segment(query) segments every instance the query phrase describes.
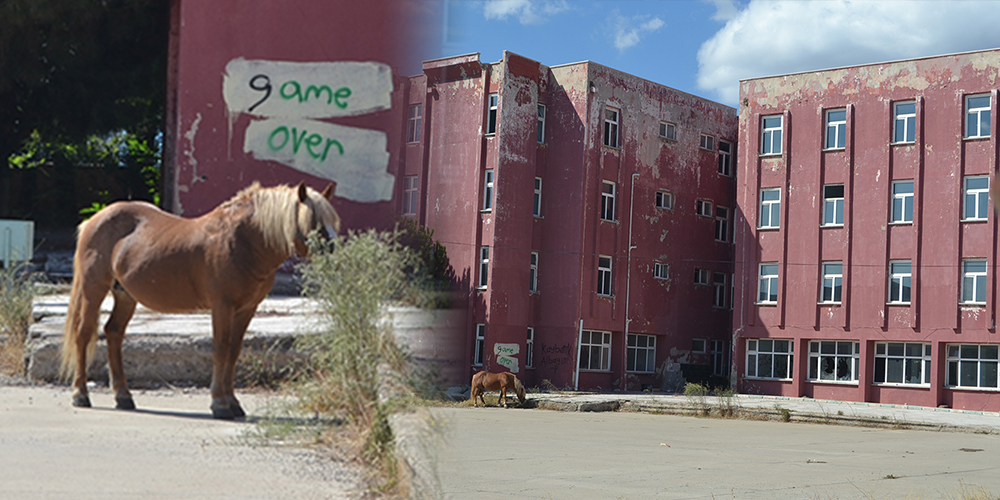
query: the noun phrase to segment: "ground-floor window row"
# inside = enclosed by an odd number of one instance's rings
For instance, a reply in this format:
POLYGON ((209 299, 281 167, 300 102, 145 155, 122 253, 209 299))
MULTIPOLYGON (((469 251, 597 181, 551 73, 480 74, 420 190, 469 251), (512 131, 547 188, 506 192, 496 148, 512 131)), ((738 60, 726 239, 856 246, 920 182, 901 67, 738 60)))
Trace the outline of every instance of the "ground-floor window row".
MULTIPOLYGON (((892 385, 930 386, 933 357, 931 344, 916 342, 875 342, 872 384, 892 385)), ((944 360, 946 364, 945 387, 977 389, 1000 389, 1000 344, 947 344, 944 360)), ((811 382, 830 383, 859 383, 861 357, 860 342, 855 340, 823 340, 809 342, 807 379, 811 382)), ((789 339, 747 339, 745 374, 746 378, 788 380, 793 379, 794 342, 789 339)))

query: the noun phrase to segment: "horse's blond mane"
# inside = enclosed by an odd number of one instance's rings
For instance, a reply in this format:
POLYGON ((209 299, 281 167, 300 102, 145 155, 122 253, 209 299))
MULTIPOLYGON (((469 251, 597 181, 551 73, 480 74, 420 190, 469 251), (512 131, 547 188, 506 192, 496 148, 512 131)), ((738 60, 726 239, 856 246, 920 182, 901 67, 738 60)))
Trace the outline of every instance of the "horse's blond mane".
POLYGON ((294 251, 294 240, 298 231, 297 224, 297 193, 295 189, 286 185, 282 185, 271 187, 262 187, 257 181, 240 191, 229 200, 223 203, 219 208, 226 208, 246 202, 252 202, 254 206, 252 218, 263 234, 266 242, 269 247, 290 253, 294 251))

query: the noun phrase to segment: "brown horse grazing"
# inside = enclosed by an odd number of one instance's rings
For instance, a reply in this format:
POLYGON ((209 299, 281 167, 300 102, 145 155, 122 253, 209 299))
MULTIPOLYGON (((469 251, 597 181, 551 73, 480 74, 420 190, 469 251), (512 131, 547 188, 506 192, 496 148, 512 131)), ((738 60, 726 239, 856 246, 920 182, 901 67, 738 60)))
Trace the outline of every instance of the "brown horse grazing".
POLYGON ((214 210, 198 218, 188 219, 169 214, 146 202, 120 202, 110 205, 79 226, 72 285, 62 350, 62 376, 73 375, 73 406, 90 407, 87 384, 88 359, 94 352, 101 303, 110 290, 114 298, 114 307, 105 325, 110 380, 118 409, 135 409, 123 370, 121 357, 124 332, 138 302, 154 310, 164 312, 211 311, 213 331, 212 417, 230 419, 246 416, 233 392, 235 364, 241 350, 243 337, 257 307, 271 289, 279 266, 293 254, 307 256, 306 235, 317 229, 325 239, 334 237, 340 231, 340 218, 329 202, 333 185, 320 193, 300 183, 297 187, 281 186, 263 188, 256 182, 214 210))
POLYGON ((492 373, 485 371, 481 371, 474 374, 471 384, 471 395, 474 402, 474 406, 478 406, 477 396, 480 399, 485 407, 486 405, 483 395, 485 391, 500 391, 500 397, 498 401, 498 407, 501 403, 504 407, 507 407, 507 390, 513 388, 516 392, 518 398, 521 403, 526 402, 525 390, 519 379, 511 372, 492 373))

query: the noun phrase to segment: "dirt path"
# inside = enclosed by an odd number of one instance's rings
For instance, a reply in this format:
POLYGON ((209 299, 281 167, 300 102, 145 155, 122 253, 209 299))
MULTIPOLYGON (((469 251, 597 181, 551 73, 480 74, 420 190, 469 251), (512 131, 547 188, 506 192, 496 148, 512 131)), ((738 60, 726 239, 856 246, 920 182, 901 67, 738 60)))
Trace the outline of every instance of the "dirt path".
MULTIPOLYGON (((72 408, 67 388, 0 386, 0 498, 35 499, 99 499, 132 498, 155 499, 336 499, 357 497, 359 470, 336 460, 327 449, 266 445, 257 436, 254 423, 217 421, 209 418, 207 391, 136 391, 135 398, 139 411, 129 412, 113 410, 113 397, 105 391, 92 392, 93 409, 72 408)), ((269 401, 263 395, 239 395, 250 416, 259 415, 269 401)))

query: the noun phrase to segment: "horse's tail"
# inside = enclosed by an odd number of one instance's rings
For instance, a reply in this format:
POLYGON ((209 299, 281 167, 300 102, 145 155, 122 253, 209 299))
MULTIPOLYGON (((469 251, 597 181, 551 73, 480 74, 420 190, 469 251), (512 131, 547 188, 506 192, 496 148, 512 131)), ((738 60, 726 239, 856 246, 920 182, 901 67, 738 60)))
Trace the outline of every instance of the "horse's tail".
POLYGON ((80 236, 83 226, 81 225, 78 235, 78 248, 74 255, 72 284, 63 336, 61 367, 60 372, 61 378, 68 379, 73 376, 77 363, 76 353, 82 336, 89 335, 85 360, 92 359, 96 347, 97 335, 92 334, 97 330, 97 318, 93 317, 90 325, 84 324, 87 320, 83 306, 84 296, 84 273, 79 245, 80 236))

